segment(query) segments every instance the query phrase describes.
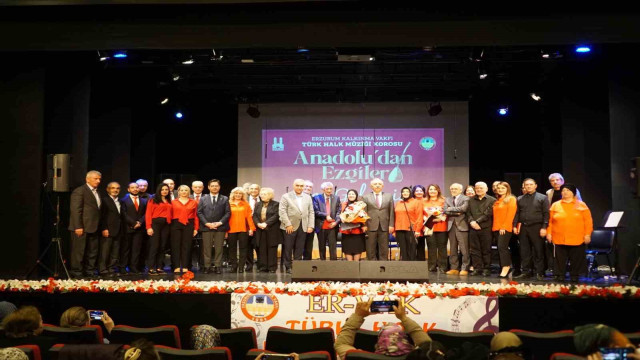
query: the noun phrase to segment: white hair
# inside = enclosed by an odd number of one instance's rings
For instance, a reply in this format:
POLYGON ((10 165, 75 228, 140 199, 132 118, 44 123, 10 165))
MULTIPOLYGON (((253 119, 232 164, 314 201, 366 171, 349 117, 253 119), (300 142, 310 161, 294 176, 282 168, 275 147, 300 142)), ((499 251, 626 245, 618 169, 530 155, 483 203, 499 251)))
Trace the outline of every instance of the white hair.
POLYGON ((380 183, 384 184, 384 181, 382 179, 378 178, 375 178, 371 180, 370 183, 371 184, 372 184, 377 181, 382 182, 380 183))
POLYGON ((305 180, 304 183, 306 185, 314 186, 313 182, 312 182, 309 180, 305 180))
POLYGON ((476 181, 475 186, 483 186, 483 187, 488 189, 488 185, 484 182, 480 181, 478 182, 477 183, 476 181))
POLYGON ((102 175, 99 171, 93 170, 92 170, 88 172, 87 171, 86 178, 89 178, 90 176, 94 176, 96 175, 101 177, 102 175))
POLYGON ((458 183, 454 183, 450 185, 450 188, 456 186, 454 187, 458 187, 460 190, 464 190, 462 189, 464 188, 462 184, 458 183))
POLYGON ((302 182, 304 185, 305 181, 306 180, 299 178, 295 179, 294 178, 293 184, 295 185, 297 183, 302 182))
POLYGON ((320 186, 322 190, 323 190, 328 187, 333 188, 334 186, 335 185, 331 182, 323 182, 320 186))
POLYGON ((548 180, 550 181, 555 178, 558 178, 562 180, 563 182, 564 180, 564 179, 562 175, 563 174, 557 173, 552 173, 551 175, 550 173, 548 180))
POLYGON ((204 186, 203 182, 198 180, 197 181, 193 181, 191 186, 200 185, 200 186, 204 186))

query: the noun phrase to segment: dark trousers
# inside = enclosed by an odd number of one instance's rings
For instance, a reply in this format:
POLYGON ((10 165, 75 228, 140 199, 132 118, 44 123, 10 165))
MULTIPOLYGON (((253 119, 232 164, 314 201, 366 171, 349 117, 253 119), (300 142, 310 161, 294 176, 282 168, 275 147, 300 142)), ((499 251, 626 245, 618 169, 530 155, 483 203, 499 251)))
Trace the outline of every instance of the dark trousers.
POLYGON ((512 262, 511 255, 509 248, 509 244, 512 234, 511 232, 506 232, 501 236, 497 230, 493 233, 497 240, 497 244, 500 261, 500 266, 504 267, 505 266, 512 266, 512 262))
POLYGON ((286 269, 290 269, 292 265, 292 252, 293 254, 293 260, 302 260, 307 233, 304 232, 302 225, 300 225, 297 230, 290 234, 288 234, 284 231, 284 236, 283 253, 282 255, 286 269))
POLYGON ((492 235, 491 228, 487 227, 480 230, 476 230, 472 228, 469 231, 469 241, 471 261, 475 271, 484 270, 484 269, 489 270, 491 263, 491 253, 492 235))
POLYGON ((277 267, 277 256, 278 242, 269 245, 269 234, 267 230, 258 229, 256 236, 259 240, 258 248, 259 254, 258 260, 259 258, 258 266, 260 270, 270 270, 275 271, 277 267))
POLYGON ((425 261, 426 259, 425 251, 426 243, 426 236, 421 236, 417 238, 416 253, 416 258, 414 258, 418 261, 425 261))
POLYGON ((545 238, 540 237, 541 224, 534 224, 532 225, 522 225, 518 236, 520 241, 520 252, 522 260, 522 271, 525 272, 533 273, 535 268, 535 273, 539 275, 544 275, 545 268, 544 259, 545 238))
POLYGON ((428 252, 428 266, 431 271, 435 270, 437 265, 439 270, 443 271, 447 271, 447 261, 448 257, 447 252, 447 232, 433 232, 433 234, 426 237, 427 246, 428 252))
POLYGON ((104 237, 100 237, 98 268, 99 273, 113 272, 118 264, 121 241, 122 236, 122 232, 116 236, 104 237))
MULTIPOLYGON (((310 233, 306 233, 306 237, 305 238, 303 251, 302 260, 312 260, 313 243, 315 235, 315 234, 316 233, 312 232, 310 233)), ((322 253, 324 249, 320 246, 320 238, 318 238, 319 242, 319 249, 320 253, 322 253)), ((321 259, 323 259, 322 255, 321 254, 321 259)))
POLYGON ((144 228, 139 229, 131 233, 127 233, 121 240, 120 249, 120 255, 119 264, 121 273, 124 273, 127 266, 131 272, 138 272, 140 271, 142 259, 141 258, 142 245, 145 237, 144 228))
POLYGON ((570 276, 573 278, 577 278, 580 273, 586 273, 586 268, 585 243, 576 246, 564 245, 555 245, 556 273, 553 275, 564 277, 566 273, 567 263, 568 259, 570 263, 570 276))
POLYGON ((400 249, 400 260, 405 261, 416 261, 416 241, 415 236, 412 231, 400 230, 396 230, 396 240, 398 245, 400 249))
MULTIPOLYGON (((329 249, 329 256, 330 260, 337 260, 337 234, 339 228, 335 227, 331 229, 320 229, 320 232, 318 234, 318 243, 319 255, 321 260, 326 260, 326 247, 328 243, 329 249)), ((313 232, 311 235, 313 236, 313 232)), ((305 244, 306 246, 306 239, 305 244)))
POLYGON ((186 225, 181 223, 176 219, 171 224, 171 255, 172 269, 180 268, 188 270, 191 262, 191 252, 193 240, 194 224, 194 220, 190 218, 186 225))
POLYGON ((166 218, 153 218, 151 226, 154 234, 150 237, 149 242, 146 265, 151 270, 163 267, 164 253, 164 249, 170 235, 170 225, 166 222, 166 218))
POLYGON ((554 245, 553 243, 545 242, 545 247, 544 245, 545 253, 545 261, 546 269, 551 269, 549 270, 555 271, 556 267, 556 265, 554 253, 554 245))
POLYGON ((229 250, 229 262, 232 267, 232 271, 236 271, 239 265, 243 266, 242 260, 246 258, 246 254, 248 246, 249 239, 248 232, 238 232, 236 233, 229 233, 228 235, 227 242, 229 250), (240 259, 240 262, 237 260, 240 259))
POLYGON ((95 273, 97 259, 99 250, 99 239, 100 235, 98 232, 92 233, 85 233, 81 236, 77 236, 72 230, 71 239, 70 272, 79 277, 83 272, 91 274, 95 273))
POLYGON ((248 236, 246 254, 245 260, 245 264, 247 268, 252 268, 254 264, 254 249, 256 254, 256 255, 259 259, 259 253, 257 241, 254 234, 253 236, 248 236))
POLYGON ((212 257, 211 255, 213 247, 214 254, 213 261, 214 266, 219 268, 222 266, 224 241, 225 232, 221 231, 207 231, 202 233, 202 244, 201 249, 203 261, 202 269, 209 268, 212 262, 212 257))
POLYGON ((388 259, 389 249, 389 232, 387 231, 377 230, 379 231, 368 231, 368 237, 366 240, 366 248, 367 260, 374 260, 385 261, 388 259))

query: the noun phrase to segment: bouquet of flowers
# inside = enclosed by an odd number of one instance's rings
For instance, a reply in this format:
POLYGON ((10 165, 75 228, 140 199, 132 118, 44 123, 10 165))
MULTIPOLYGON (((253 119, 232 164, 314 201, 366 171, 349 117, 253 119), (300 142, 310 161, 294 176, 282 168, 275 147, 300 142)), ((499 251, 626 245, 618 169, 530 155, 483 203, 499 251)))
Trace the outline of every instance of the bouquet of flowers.
POLYGON ((363 224, 370 218, 364 209, 366 208, 366 204, 362 201, 357 201, 351 204, 350 204, 342 211, 340 215, 341 221, 340 229, 346 230, 355 228, 359 227, 363 224))
POLYGON ((439 222, 446 221, 446 216, 440 207, 429 207, 424 209, 425 216, 424 217, 425 223, 424 221, 425 228, 431 230, 433 227, 435 220, 439 220, 439 222))

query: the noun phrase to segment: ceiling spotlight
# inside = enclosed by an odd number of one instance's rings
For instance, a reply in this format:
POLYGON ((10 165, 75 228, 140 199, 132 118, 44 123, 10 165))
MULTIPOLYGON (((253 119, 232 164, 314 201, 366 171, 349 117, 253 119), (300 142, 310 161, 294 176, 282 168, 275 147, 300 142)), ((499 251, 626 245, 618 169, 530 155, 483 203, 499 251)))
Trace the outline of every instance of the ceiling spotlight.
POLYGON ((542 59, 543 58, 547 59, 551 57, 550 56, 548 53, 543 53, 542 55, 542 59))
POLYGON ((120 51, 113 54, 113 57, 116 58, 120 59, 127 58, 128 55, 127 54, 125 51, 120 51))
POLYGON ((371 56, 370 58, 369 56, 369 61, 375 61, 375 57, 371 56))
POLYGON ((592 49, 588 46, 584 45, 580 45, 575 48, 575 51, 578 53, 589 53, 591 50, 592 49))
POLYGON ((185 65, 190 65, 194 63, 194 60, 191 58, 183 61, 182 60, 182 64, 185 65))
POLYGON ((309 52, 309 49, 305 48, 307 47, 302 46, 298 46, 297 51, 297 53, 304 53, 309 52))
POLYGON ((111 57, 106 56, 102 56, 98 59, 102 62, 103 62, 109 59, 111 57))
POLYGON ((428 114, 433 117, 434 116, 436 116, 442 112, 442 107, 439 101, 436 103, 430 103, 428 107, 428 114))
POLYGON ((181 77, 177 74, 176 74, 172 75, 173 82, 174 81, 178 81, 180 78, 181 77))
POLYGON ((248 115, 252 117, 253 118, 259 118, 260 116, 260 112, 257 105, 249 105, 246 111, 248 115))
POLYGON ((541 97, 534 93, 530 93, 531 98, 536 101, 540 101, 541 99, 541 97))
POLYGON ((179 111, 175 113, 175 118, 178 119, 182 119, 183 117, 183 113, 179 111))
POLYGON ((169 102, 169 98, 165 98, 159 103, 163 105, 164 105, 168 103, 169 102))
POLYGON ((479 75, 479 79, 483 80, 487 78, 488 76, 488 74, 486 73, 480 73, 479 75))
POLYGON ((507 115, 509 110, 508 107, 503 107, 505 108, 499 108, 498 110, 498 114, 502 116, 506 116, 507 115))
POLYGON ((254 63, 254 60, 252 59, 241 59, 241 63, 254 63))

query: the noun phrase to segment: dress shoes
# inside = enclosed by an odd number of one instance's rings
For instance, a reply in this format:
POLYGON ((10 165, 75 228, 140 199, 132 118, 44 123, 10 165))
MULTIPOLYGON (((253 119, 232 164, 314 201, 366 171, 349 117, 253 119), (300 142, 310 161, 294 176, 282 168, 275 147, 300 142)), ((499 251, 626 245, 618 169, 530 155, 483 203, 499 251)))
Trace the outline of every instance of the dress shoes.
POLYGON ((235 273, 239 270, 238 269, 237 267, 232 267, 230 272, 235 273))
POLYGON ((540 274, 536 275, 537 280, 540 281, 544 281, 545 279, 544 275, 540 274))
POLYGON ((518 275, 514 275, 513 278, 514 279, 528 279, 532 277, 533 275, 533 274, 526 272, 522 272, 522 273, 518 275))
POLYGON ((460 276, 465 276, 469 275, 469 272, 465 270, 461 270, 459 273, 460 276))
POLYGON ((205 267, 202 271, 203 274, 208 274, 210 272, 209 268, 205 267))
POLYGON ((482 270, 482 275, 485 276, 489 276, 491 275, 491 271, 489 269, 486 269, 482 270))
POLYGON ((287 274, 291 274, 292 272, 291 268, 287 268, 286 271, 287 274))
POLYGON ((445 273, 448 275, 458 275, 461 273, 457 270, 453 269, 448 271, 445 273))
POLYGON ((433 267, 435 268, 429 268, 429 272, 437 272, 437 268, 433 267))
POLYGON ((252 266, 246 266, 244 270, 246 271, 244 272, 250 272, 254 269, 253 268, 252 266))
POLYGON ((513 272, 513 268, 511 266, 505 275, 500 274, 498 277, 501 278, 505 279, 509 277, 512 273, 513 272))
POLYGON ((276 273, 276 270, 269 270, 269 273, 276 273))
POLYGON ((220 268, 218 267, 214 267, 214 272, 217 274, 221 274, 222 272, 220 268))

